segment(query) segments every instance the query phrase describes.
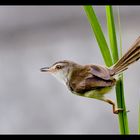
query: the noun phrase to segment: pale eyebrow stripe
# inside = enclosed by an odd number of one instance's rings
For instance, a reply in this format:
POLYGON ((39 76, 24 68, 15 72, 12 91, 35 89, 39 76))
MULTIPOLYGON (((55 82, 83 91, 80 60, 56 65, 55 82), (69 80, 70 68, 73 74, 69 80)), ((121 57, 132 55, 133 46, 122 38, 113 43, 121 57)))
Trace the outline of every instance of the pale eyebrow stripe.
POLYGON ((61 61, 54 63, 53 66, 60 63, 61 64, 62 63, 63 64, 67 64, 69 62, 64 61, 61 61))

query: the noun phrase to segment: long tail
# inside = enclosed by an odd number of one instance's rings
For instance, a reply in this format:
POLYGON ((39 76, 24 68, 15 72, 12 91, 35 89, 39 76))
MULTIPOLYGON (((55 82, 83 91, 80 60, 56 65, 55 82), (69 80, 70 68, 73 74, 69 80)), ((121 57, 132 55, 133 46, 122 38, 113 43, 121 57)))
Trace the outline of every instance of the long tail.
POLYGON ((128 67, 128 66, 133 63, 137 61, 140 57, 140 37, 138 37, 132 46, 123 56, 113 67, 111 71, 114 73, 111 75, 115 75, 120 73, 129 68, 128 67))

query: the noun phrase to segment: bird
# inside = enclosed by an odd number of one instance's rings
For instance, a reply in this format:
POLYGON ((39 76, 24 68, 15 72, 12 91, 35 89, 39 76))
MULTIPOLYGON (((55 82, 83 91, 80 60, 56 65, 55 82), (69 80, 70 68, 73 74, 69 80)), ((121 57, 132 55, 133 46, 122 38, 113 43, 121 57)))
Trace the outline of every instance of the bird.
POLYGON ((117 76, 123 72, 128 69, 128 66, 137 61, 140 57, 140 35, 135 41, 130 48, 114 65, 110 67, 92 64, 90 64, 82 65, 72 61, 68 60, 63 60, 55 62, 54 64, 49 67, 45 67, 41 68, 41 72, 45 72, 49 73, 55 77, 67 87, 73 94, 85 97, 97 99, 103 101, 112 105, 112 110, 114 114, 117 114, 125 109, 121 108, 117 108, 115 102, 110 99, 108 99, 105 95, 110 92, 112 88, 116 85, 118 79, 115 77, 117 76))

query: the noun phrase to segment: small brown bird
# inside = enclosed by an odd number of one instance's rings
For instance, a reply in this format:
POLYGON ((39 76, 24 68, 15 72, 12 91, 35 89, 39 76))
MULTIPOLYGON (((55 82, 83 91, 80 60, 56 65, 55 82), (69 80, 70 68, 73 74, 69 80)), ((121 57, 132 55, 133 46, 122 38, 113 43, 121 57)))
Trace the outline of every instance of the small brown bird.
POLYGON ((139 36, 132 46, 123 56, 116 64, 109 68, 103 66, 95 65, 81 65, 71 61, 67 60, 59 61, 55 63, 50 67, 47 67, 41 68, 41 71, 50 73, 57 78, 67 86, 70 90, 74 94, 86 97, 98 99, 106 102, 112 105, 113 107, 113 113, 118 114, 120 110, 121 111, 124 109, 118 108, 116 107, 115 103, 111 100, 106 98, 104 95, 109 92, 116 83, 116 80, 114 76, 121 73, 128 68, 129 65, 136 61, 140 58, 140 38, 139 36))

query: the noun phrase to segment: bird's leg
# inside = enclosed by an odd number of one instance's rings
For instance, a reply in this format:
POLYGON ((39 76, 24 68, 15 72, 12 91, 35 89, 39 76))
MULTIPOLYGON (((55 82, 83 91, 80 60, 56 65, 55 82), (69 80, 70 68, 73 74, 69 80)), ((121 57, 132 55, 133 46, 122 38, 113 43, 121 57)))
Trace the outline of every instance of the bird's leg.
POLYGON ((117 108, 115 104, 112 100, 108 99, 104 99, 104 101, 112 105, 113 109, 113 113, 116 114, 117 114, 122 111, 124 110, 121 108, 117 108))

